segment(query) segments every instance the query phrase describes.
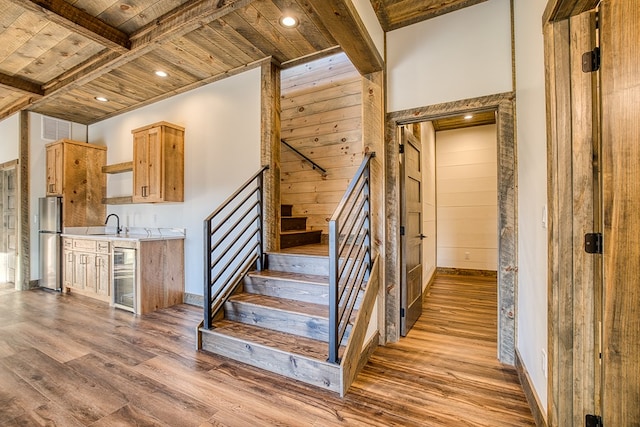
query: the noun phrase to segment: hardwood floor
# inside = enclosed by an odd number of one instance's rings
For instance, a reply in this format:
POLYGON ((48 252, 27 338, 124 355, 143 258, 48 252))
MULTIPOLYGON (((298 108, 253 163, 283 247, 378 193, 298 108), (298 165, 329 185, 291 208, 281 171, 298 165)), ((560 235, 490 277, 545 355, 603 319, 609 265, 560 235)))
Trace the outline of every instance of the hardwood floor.
POLYGON ((195 328, 202 316, 200 308, 182 305, 138 317, 91 299, 39 290, 0 293, 0 426, 116 426, 139 425, 183 426, 340 426, 517 426, 534 425, 514 368, 502 366, 495 359, 495 281, 462 277, 442 276, 434 283, 424 307, 425 311, 409 335, 398 343, 378 348, 344 399, 332 394, 222 358, 196 351, 195 328))

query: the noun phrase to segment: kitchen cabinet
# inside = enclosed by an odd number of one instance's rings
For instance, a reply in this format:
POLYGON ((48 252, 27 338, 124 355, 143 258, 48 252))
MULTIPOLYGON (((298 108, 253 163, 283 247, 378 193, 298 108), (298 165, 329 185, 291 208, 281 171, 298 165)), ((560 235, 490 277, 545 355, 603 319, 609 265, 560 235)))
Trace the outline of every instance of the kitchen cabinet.
POLYGON ((69 239, 63 239, 63 243, 64 247, 63 252, 63 264, 62 266, 63 270, 62 274, 63 280, 63 290, 74 286, 73 274, 74 272, 74 254, 71 248, 72 241, 69 239))
POLYGON ((66 234, 62 236, 63 256, 63 292, 95 298, 124 309, 123 302, 117 300, 120 292, 116 290, 118 279, 133 276, 133 284, 129 285, 131 289, 124 292, 131 302, 130 310, 137 314, 145 314, 163 308, 183 303, 184 294, 184 233, 180 238, 142 236, 138 237, 95 236, 80 234, 66 234), (123 269, 122 249, 132 250, 134 258, 130 272, 123 269))
POLYGON ((75 227, 103 225, 106 214, 106 207, 101 203, 106 193, 106 178, 102 172, 102 168, 106 163, 106 147, 67 139, 63 139, 46 145, 46 196, 62 196, 62 227, 75 227))
POLYGON ((46 196, 62 196, 62 185, 63 179, 62 172, 63 144, 58 143, 46 146, 46 196))
POLYGON ((110 302, 110 242, 105 240, 79 239, 63 237, 63 291, 72 292, 110 302))
POLYGON ((132 131, 133 137, 133 184, 134 188, 132 199, 133 203, 179 202, 184 201, 184 128, 165 122, 159 122, 132 131))
POLYGON ((132 287, 133 298, 131 310, 137 314, 146 314, 167 307, 182 303, 184 298, 184 239, 155 239, 147 240, 143 239, 136 241, 114 239, 113 244, 114 258, 117 249, 135 249, 135 260, 133 268, 135 278, 135 282, 132 287))

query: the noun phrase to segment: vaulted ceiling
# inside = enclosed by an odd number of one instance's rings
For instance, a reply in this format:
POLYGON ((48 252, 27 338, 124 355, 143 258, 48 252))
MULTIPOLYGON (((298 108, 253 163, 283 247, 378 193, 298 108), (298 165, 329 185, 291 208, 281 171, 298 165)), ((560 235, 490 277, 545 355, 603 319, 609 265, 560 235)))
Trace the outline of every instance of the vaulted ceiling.
MULTIPOLYGON (((362 74, 382 69, 382 60, 359 24, 353 4, 346 0, 0 0, 0 119, 23 109, 80 123, 90 124, 242 71, 263 61, 272 61, 284 67, 306 59, 343 49, 362 74), (285 28, 278 22, 285 13, 293 13, 300 22, 293 28, 285 28), (155 71, 166 71, 167 77, 156 76, 155 71), (96 97, 104 97, 109 101, 99 102, 96 97)), ((385 31, 398 28, 486 0, 370 0, 385 31)))

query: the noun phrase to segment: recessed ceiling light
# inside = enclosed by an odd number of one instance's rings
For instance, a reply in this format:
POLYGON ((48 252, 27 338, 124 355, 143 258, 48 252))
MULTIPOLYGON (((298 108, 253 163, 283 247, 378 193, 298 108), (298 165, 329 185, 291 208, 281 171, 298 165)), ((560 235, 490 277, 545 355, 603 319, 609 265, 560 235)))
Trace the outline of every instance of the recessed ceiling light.
POLYGON ((472 115, 468 114, 470 115, 465 115, 464 118, 465 120, 469 120, 473 118, 473 115, 472 115))
POLYGON ((288 28, 295 28, 299 23, 298 19, 295 17, 291 15, 283 15, 280 19, 279 21, 281 26, 288 28))
POLYGON ((168 73, 164 71, 160 70, 156 70, 158 71, 155 71, 155 75, 159 77, 163 77, 163 78, 168 76, 168 73))
POLYGON ((106 97, 100 96, 96 96, 95 99, 100 102, 108 102, 108 99, 106 97))

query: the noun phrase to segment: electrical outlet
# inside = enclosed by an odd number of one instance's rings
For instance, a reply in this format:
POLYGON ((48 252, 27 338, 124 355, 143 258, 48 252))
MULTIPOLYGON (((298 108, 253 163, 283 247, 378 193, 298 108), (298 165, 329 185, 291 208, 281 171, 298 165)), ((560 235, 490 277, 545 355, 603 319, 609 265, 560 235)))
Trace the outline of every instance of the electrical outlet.
POLYGON ((541 368, 543 372, 545 379, 547 378, 547 355, 545 349, 542 349, 541 352, 542 353, 541 368))
POLYGON ((470 260, 470 252, 466 251, 464 257, 465 260, 470 260))

